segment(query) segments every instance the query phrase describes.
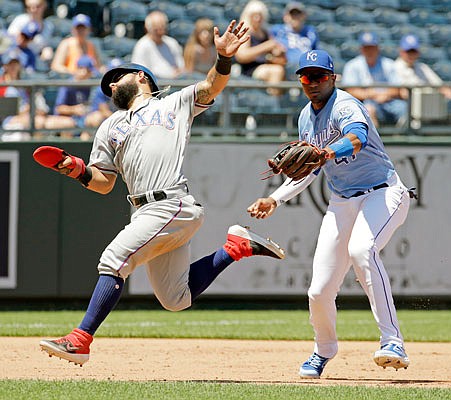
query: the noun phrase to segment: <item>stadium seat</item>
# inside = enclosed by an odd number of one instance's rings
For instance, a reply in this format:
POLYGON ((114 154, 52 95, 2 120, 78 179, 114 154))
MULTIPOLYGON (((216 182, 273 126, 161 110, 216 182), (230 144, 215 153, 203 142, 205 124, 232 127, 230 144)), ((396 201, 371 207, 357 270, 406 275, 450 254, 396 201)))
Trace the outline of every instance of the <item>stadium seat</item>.
POLYGON ((448 24, 448 20, 445 15, 436 13, 428 9, 422 9, 416 8, 411 10, 408 14, 410 23, 414 25, 421 26, 426 26, 436 24, 444 25, 448 24))
POLYGON ((50 21, 52 25, 54 28, 53 36, 58 37, 63 37, 67 36, 71 33, 72 27, 72 22, 70 19, 66 18, 60 18, 56 16, 52 15, 52 16, 47 16, 46 21, 50 21))
POLYGON ((228 2, 224 7, 224 16, 227 20, 231 20, 234 19, 239 20, 239 19, 244 7, 244 4, 238 3, 228 2))
POLYGON ((339 6, 335 11, 335 21, 340 24, 344 25, 358 23, 365 23, 369 24, 374 22, 374 18, 372 13, 355 6, 339 6))
POLYGON ((200 18, 208 18, 214 21, 218 20, 222 20, 224 17, 224 13, 222 8, 217 6, 213 6, 203 2, 190 2, 186 7, 186 14, 194 21, 200 18))
POLYGON ((395 10, 399 9, 400 5, 400 4, 399 0, 366 0, 365 3, 365 8, 369 10, 374 10, 381 7, 386 8, 386 7, 391 8, 395 10))
POLYGON ((126 35, 131 38, 140 38, 144 32, 144 21, 148 13, 148 6, 138 1, 124 0, 115 0, 106 8, 109 15, 107 18, 110 27, 109 31, 114 33, 116 25, 123 24, 126 29, 126 35))
POLYGON ((354 39, 344 41, 341 45, 340 48, 341 57, 346 61, 348 61, 353 58, 359 55, 360 55, 360 42, 354 39))
POLYGON ((118 37, 114 35, 108 35, 103 38, 103 50, 107 56, 111 57, 115 57, 124 58, 130 56, 137 41, 137 39, 130 38, 126 37, 118 37))
POLYGON ((14 0, 1 0, 0 3, 0 17, 5 18, 9 23, 16 16, 23 13, 24 11, 24 6, 23 2, 14 0))
MULTIPOLYGON (((359 7, 362 9, 364 9, 366 4, 366 0, 335 0, 335 4, 337 8, 341 6, 354 6, 359 7)), ((310 8, 312 6, 309 6, 309 10, 310 8)))
POLYGON ((334 63, 336 59, 340 59, 342 58, 340 48, 337 46, 333 44, 329 44, 320 42, 320 48, 328 52, 328 53, 332 58, 334 61, 334 63))
POLYGON ((393 59, 397 58, 399 54, 399 47, 398 43, 392 42, 382 42, 380 46, 380 51, 383 56, 393 59))
POLYGON ((420 50, 421 52, 420 59, 424 62, 431 66, 434 64, 444 61, 448 60, 448 62, 449 62, 446 51, 444 48, 439 47, 421 46, 420 50))
POLYGON ((149 4, 149 12, 158 10, 165 13, 167 15, 169 22, 179 19, 189 19, 185 11, 185 7, 183 5, 177 4, 171 2, 163 1, 153 2, 149 4))
POLYGON ((434 64, 433 64, 431 68, 440 76, 443 81, 447 82, 451 82, 451 62, 447 61, 440 61, 434 64))
POLYGON ((327 23, 320 23, 317 27, 318 34, 322 41, 331 44, 340 45, 344 41, 349 39, 353 36, 349 28, 345 26, 334 23, 333 24, 327 23))
POLYGON ((169 23, 168 30, 168 35, 174 37, 183 47, 194 28, 194 25, 192 21, 183 19, 181 20, 175 20, 169 23))
POLYGON ((421 44, 430 44, 430 39, 429 34, 427 28, 419 27, 413 25, 407 24, 405 25, 399 25, 391 27, 389 30, 393 40, 399 42, 401 38, 405 35, 410 34, 414 34, 419 37, 421 44))
POLYGON ((383 25, 377 24, 365 24, 359 23, 351 25, 349 29, 352 33, 355 40, 358 40, 362 32, 366 32, 366 31, 375 33, 378 36, 380 43, 393 40, 389 29, 383 25))
MULTIPOLYGON (((334 11, 320 8, 321 7, 313 6, 313 5, 308 7, 308 24, 317 25, 321 23, 333 23, 335 20, 335 15, 334 11)), ((278 23, 282 23, 281 19, 278 23)))
POLYGON ((282 22, 283 20, 284 11, 284 7, 281 5, 269 3, 267 6, 268 8, 269 16, 268 23, 271 24, 278 24, 282 22))
POLYGON ((373 13, 375 22, 386 25, 388 27, 394 26, 399 24, 400 25, 409 23, 409 14, 405 12, 398 11, 391 8, 382 7, 374 9, 373 13))
POLYGON ((429 42, 434 46, 441 46, 447 48, 451 46, 451 25, 429 25, 428 29, 430 41, 429 42))
POLYGON ((400 5, 398 7, 400 11, 407 11, 407 12, 415 8, 432 9, 433 4, 432 4, 431 0, 399 0, 400 5))

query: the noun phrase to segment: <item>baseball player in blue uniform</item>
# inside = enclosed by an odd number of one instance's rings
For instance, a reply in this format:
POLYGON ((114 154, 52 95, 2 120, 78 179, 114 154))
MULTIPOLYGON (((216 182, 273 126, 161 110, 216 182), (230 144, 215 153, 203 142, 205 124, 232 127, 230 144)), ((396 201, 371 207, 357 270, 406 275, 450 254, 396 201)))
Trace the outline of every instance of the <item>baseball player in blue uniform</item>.
POLYGON ((78 180, 89 189, 105 195, 111 191, 119 173, 126 183, 129 193, 128 200, 136 209, 129 224, 114 238, 101 255, 98 267, 100 276, 81 324, 69 334, 57 340, 42 340, 39 345, 47 353, 81 365, 88 361, 94 333, 119 300, 126 279, 138 265, 146 265, 148 276, 157 298, 167 310, 176 311, 188 308, 193 302, 227 266, 243 257, 265 255, 280 259, 284 258, 284 251, 276 244, 239 225, 229 227, 226 243, 218 251, 190 264, 190 241, 203 222, 204 210, 190 193, 182 168, 193 118, 211 105, 214 99, 225 87, 230 76, 232 58, 240 46, 249 39, 242 22, 237 25, 233 20, 221 37, 218 28, 214 27, 214 40, 218 55, 217 63, 209 72, 205 80, 162 98, 154 76, 150 70, 140 64, 125 64, 108 71, 102 78, 101 87, 119 109, 102 123, 95 136, 88 166, 79 158, 48 147, 41 151, 40 162, 52 167, 55 155, 62 155, 62 161, 54 168, 78 180))
MULTIPOLYGON (((380 349, 375 352, 374 357, 376 364, 383 367, 406 368, 409 364, 393 301, 389 279, 379 254, 396 230, 406 219, 410 203, 410 193, 398 176, 375 127, 362 103, 346 92, 336 88, 333 62, 328 53, 322 50, 312 50, 302 54, 297 72, 304 91, 310 102, 301 111, 298 122, 299 138, 326 150, 326 163, 320 168, 324 171, 331 194, 327 211, 323 218, 313 262, 312 282, 308 291, 311 324, 315 334, 314 352, 300 368, 300 376, 310 378, 319 378, 326 364, 336 355, 338 348, 336 329, 336 297, 345 276, 352 264, 356 275, 369 300, 373 314, 380 331, 380 349)), ((303 191, 320 174, 318 169, 297 182, 288 179, 268 197, 259 199, 247 208, 252 217, 265 218, 271 215, 277 207, 303 191)))

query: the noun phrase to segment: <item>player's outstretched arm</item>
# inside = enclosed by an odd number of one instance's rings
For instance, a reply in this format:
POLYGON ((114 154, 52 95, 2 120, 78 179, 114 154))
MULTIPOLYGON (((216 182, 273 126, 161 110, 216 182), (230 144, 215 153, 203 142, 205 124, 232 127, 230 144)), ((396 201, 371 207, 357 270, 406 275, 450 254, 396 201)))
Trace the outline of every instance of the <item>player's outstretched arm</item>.
POLYGON ((229 80, 232 62, 232 58, 243 43, 249 40, 250 36, 245 34, 249 31, 249 27, 243 27, 244 22, 240 22, 237 26, 235 20, 232 20, 223 36, 220 36, 218 27, 214 27, 214 41, 218 56, 216 63, 209 72, 205 80, 201 82, 196 86, 197 92, 197 102, 201 104, 208 104, 212 102, 216 96, 222 92, 229 80))
POLYGON ((41 146, 32 154, 36 162, 45 167, 46 167, 77 180, 84 186, 90 190, 103 194, 107 194, 113 189, 117 175, 109 174, 105 174, 95 167, 86 166, 84 162, 81 158, 71 155, 62 149, 51 146, 41 146))

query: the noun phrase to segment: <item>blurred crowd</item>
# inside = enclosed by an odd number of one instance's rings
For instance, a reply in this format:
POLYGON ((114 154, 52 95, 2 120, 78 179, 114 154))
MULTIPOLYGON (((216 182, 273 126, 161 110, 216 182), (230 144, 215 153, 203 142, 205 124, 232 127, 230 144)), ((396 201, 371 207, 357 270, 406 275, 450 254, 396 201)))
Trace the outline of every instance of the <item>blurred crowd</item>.
MULTIPOLYGON (((144 22, 144 35, 138 39, 129 55, 122 58, 105 58, 92 38, 93 22, 88 15, 78 14, 71 18, 71 33, 55 45, 51 20, 46 17, 47 0, 25 0, 25 12, 13 18, 0 42, 1 64, 0 82, 4 83, 18 80, 39 78, 39 71, 48 70, 48 76, 78 81, 99 78, 106 70, 127 61, 141 64, 147 67, 160 79, 202 79, 216 61, 213 30, 216 23, 209 18, 200 18, 193 25, 191 33, 183 46, 168 33, 168 17, 164 12, 157 10, 149 13, 144 22)), ((396 60, 383 56, 380 50, 381 41, 376 32, 361 32, 359 40, 360 54, 345 64, 337 82, 350 87, 346 89, 364 103, 376 124, 387 123, 402 126, 407 120, 409 91, 401 89, 383 87, 389 85, 443 85, 442 79, 427 65, 419 60, 422 48, 419 37, 413 32, 403 36, 399 43, 399 53, 396 60), (381 83, 381 88, 361 88, 366 85, 375 85, 381 83)), ((243 6, 240 18, 249 28, 250 39, 239 51, 234 59, 233 76, 258 80, 273 84, 288 80, 297 80, 296 71, 300 54, 313 49, 321 48, 320 37, 315 27, 308 23, 308 8, 300 2, 290 2, 285 6, 282 20, 277 24, 269 24, 269 12, 266 3, 259 0, 252 0, 243 6)), ((85 86, 60 87, 50 107, 43 92, 37 90, 35 100, 35 119, 31 122, 29 90, 7 85, 0 87, 0 97, 19 97, 18 113, 2 119, 2 128, 9 131, 1 136, 2 140, 26 140, 31 136, 26 130, 33 124, 37 137, 45 134, 38 131, 52 129, 58 131, 57 135, 64 137, 80 136, 81 140, 90 140, 94 129, 114 111, 114 107, 98 88, 85 86)), ((284 94, 282 89, 268 87, 266 95, 278 98, 284 94)), ((443 87, 439 91, 446 99, 451 99, 451 88, 443 87)))

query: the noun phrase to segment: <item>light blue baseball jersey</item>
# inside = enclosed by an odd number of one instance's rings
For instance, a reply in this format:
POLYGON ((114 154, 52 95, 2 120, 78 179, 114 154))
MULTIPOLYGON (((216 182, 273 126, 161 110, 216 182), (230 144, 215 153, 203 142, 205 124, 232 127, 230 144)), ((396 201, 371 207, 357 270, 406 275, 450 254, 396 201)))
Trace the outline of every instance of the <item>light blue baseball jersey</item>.
POLYGON ((315 112, 310 102, 301 111, 298 122, 299 138, 322 148, 337 141, 345 135, 342 130, 351 123, 363 123, 368 127, 367 136, 367 145, 355 155, 338 159, 328 160, 322 168, 325 172, 329 188, 335 194, 348 197, 358 191, 363 191, 386 182, 395 172, 394 167, 384 148, 381 138, 369 116, 365 107, 361 102, 343 90, 335 89, 327 103, 319 112, 315 112))

